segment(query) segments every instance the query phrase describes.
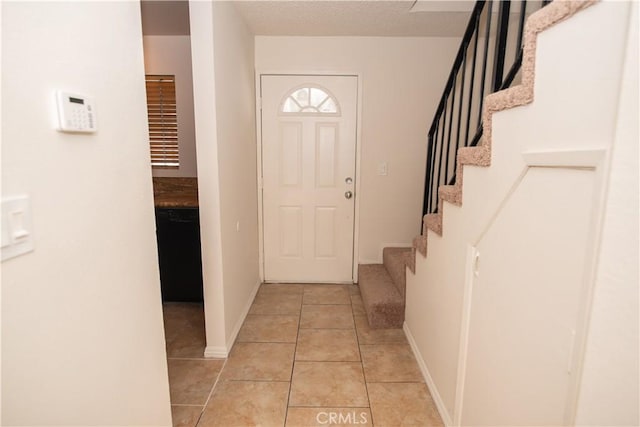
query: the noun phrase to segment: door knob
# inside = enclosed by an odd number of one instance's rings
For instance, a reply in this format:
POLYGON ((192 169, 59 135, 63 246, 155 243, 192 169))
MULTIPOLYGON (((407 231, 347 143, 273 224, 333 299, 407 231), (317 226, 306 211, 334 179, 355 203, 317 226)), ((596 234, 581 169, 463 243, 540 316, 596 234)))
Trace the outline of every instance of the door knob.
POLYGON ((353 193, 350 191, 346 191, 345 194, 345 198, 347 199, 351 199, 353 197, 353 193))

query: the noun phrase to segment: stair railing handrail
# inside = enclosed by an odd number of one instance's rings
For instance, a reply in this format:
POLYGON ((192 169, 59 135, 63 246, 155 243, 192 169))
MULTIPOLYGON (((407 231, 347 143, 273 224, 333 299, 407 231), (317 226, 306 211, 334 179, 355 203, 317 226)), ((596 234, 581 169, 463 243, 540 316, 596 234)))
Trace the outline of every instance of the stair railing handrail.
POLYGON ((478 0, 475 4, 459 47, 451 70, 447 79, 444 90, 439 103, 429 131, 429 135, 434 131, 434 127, 436 124, 435 118, 441 113, 445 106, 448 92, 453 83, 456 73, 462 62, 466 50, 466 46, 473 36, 478 24, 477 20, 482 12, 488 0, 478 0))
POLYGON ((423 207, 423 215, 438 212, 438 188, 442 185, 450 185, 455 182, 456 170, 456 154, 461 145, 465 147, 478 145, 482 135, 482 107, 485 95, 510 87, 518 75, 522 62, 522 48, 524 25, 527 14, 550 3, 550 0, 536 1, 523 0, 515 2, 520 5, 519 14, 512 13, 512 0, 477 0, 472 11, 428 133, 427 158, 423 207), (496 31, 492 33, 494 3, 498 3, 498 12, 495 18, 496 31), (489 70, 489 56, 493 56, 493 63, 489 70), (479 53, 478 46, 482 36, 484 39, 479 53), (492 34, 496 34, 494 44, 490 43, 492 34), (508 52, 510 41, 514 48, 513 52, 508 52), (466 129, 462 133, 462 122, 466 122, 466 129), (507 53, 512 53, 512 59, 507 57, 507 53), (509 22, 516 17, 514 25, 509 22), (528 5, 533 5, 528 11, 528 5))

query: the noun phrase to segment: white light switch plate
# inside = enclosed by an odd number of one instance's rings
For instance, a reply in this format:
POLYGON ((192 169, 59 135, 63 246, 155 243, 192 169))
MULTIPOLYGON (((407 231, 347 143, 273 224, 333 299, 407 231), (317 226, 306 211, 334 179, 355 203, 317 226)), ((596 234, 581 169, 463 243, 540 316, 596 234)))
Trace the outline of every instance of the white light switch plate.
POLYGON ((388 164, 385 160, 385 162, 380 162, 378 165, 378 172, 377 170, 378 175, 382 176, 386 176, 388 173, 388 164))
POLYGON ((4 261, 34 250, 34 243, 30 201, 28 196, 17 196, 2 199, 1 234, 1 260, 4 261))

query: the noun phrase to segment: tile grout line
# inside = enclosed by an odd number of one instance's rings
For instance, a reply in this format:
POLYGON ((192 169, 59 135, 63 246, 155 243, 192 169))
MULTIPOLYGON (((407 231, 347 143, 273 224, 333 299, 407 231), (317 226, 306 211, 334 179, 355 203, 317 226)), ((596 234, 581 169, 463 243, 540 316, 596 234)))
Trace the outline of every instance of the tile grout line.
MULTIPOLYGON (((268 383, 289 383, 289 395, 290 393, 292 372, 290 375, 290 381, 259 380, 254 379, 252 380, 221 380, 223 372, 229 358, 227 358, 212 389, 205 405, 205 409, 214 393, 214 389, 220 381, 235 382, 248 382, 253 383, 257 382, 268 383)), ((284 342, 276 341, 278 342, 270 341, 238 341, 238 343, 245 344, 294 344, 294 351, 293 358, 295 358, 295 350, 297 347, 297 335, 299 330, 298 326, 296 334, 296 341, 292 343, 291 341, 284 342)), ((270 316, 284 316, 295 317, 295 314, 252 314, 247 316, 265 317, 270 316)), ((288 405, 288 395, 287 400, 287 405, 285 408, 285 424, 286 420, 288 405)), ((298 312, 298 325, 299 327, 300 316, 300 312, 298 312)), ((199 417, 198 424, 200 421, 199 417)), ((201 416, 204 412, 204 409, 201 416)))
POLYGON ((298 319, 298 325, 296 335, 296 341, 294 347, 290 378, 289 385, 289 391, 287 397, 285 412, 285 417, 283 427, 286 426, 287 421, 289 413, 290 404, 291 396, 293 381, 293 373, 295 368, 296 362, 296 355, 297 351, 300 332, 301 319, 302 315, 302 307, 304 304, 304 297, 305 291, 303 285, 303 289, 298 319))
POLYGON ((229 354, 226 359, 224 360, 223 365, 218 374, 216 377, 216 379, 213 384, 205 402, 202 410, 195 425, 195 427, 197 427, 200 422, 205 411, 213 395, 215 389, 222 375, 222 373, 227 363, 229 354))
POLYGON ((192 357, 167 357, 167 360, 173 360, 192 361, 202 361, 217 360, 215 359, 208 358, 202 357, 203 358, 192 357))
POLYGON ((371 426, 375 425, 373 418, 373 411, 371 405, 371 401, 369 393, 368 384, 365 373, 364 368, 364 361, 361 350, 360 345, 360 338, 359 338, 357 325, 355 317, 356 316, 353 309, 353 300, 350 295, 352 315, 354 323, 354 326, 356 334, 356 338, 358 346, 358 351, 360 358, 360 362, 364 381, 365 391, 366 392, 369 412, 371 417, 371 426))
MULTIPOLYGON (((322 306, 331 305, 346 306, 350 307, 352 318, 353 316, 353 310, 350 295, 349 296, 349 304, 305 304, 304 301, 305 289, 302 294, 302 303, 300 309, 299 320, 295 346, 291 377, 289 392, 287 403, 287 409, 285 417, 285 427, 288 417, 290 408, 311 408, 318 409, 322 407, 310 406, 290 406, 290 402, 293 383, 293 372, 297 363, 296 357, 297 349, 301 330, 314 329, 323 329, 350 330, 351 328, 346 329, 338 328, 301 328, 302 312, 304 306, 322 306)), ((356 326, 354 320, 353 329, 356 334, 356 341, 357 339, 357 333, 355 330, 356 326)), ((345 361, 334 361, 334 363, 342 363, 345 361)), ((353 408, 362 408, 360 406, 353 408)), ((308 361, 300 361, 304 363, 308 361)), ((348 408, 348 406, 344 406, 342 407, 348 408)), ((358 348, 358 354, 359 352, 359 346, 358 348)))
MULTIPOLYGON (((353 326, 356 332, 356 341, 358 345, 358 353, 360 356, 360 366, 362 369, 362 377, 364 380, 364 389, 367 394, 367 409, 369 409, 369 413, 371 416, 371 426, 376 425, 373 421, 373 410, 371 407, 371 398, 369 395, 369 383, 367 382, 367 378, 364 371, 364 359, 362 356, 362 351, 360 347, 360 337, 358 334, 358 325, 356 322, 356 315, 353 309, 353 299, 349 294, 349 298, 351 301, 351 314, 353 317, 353 326)), ((360 293, 360 289, 358 286, 358 296, 360 293)))
POLYGON ((231 383, 289 383, 289 381, 283 380, 260 379, 226 379, 222 381, 224 382, 231 383))
MULTIPOLYGON (((222 365, 210 390, 207 396, 207 398, 204 404, 177 404, 171 403, 170 407, 195 407, 202 408, 194 425, 194 427, 197 427, 204 413, 219 379, 228 359, 225 358, 222 365)), ((219 359, 214 359, 203 357, 174 357, 167 355, 167 364, 170 361, 204 361, 221 360, 219 359)), ((163 310, 163 322, 166 315, 164 308, 163 310)), ((201 310, 205 309, 200 305, 201 310)), ((178 304, 183 304, 181 303, 175 303, 178 304)), ((194 304, 194 305, 199 305, 199 304, 194 304)))

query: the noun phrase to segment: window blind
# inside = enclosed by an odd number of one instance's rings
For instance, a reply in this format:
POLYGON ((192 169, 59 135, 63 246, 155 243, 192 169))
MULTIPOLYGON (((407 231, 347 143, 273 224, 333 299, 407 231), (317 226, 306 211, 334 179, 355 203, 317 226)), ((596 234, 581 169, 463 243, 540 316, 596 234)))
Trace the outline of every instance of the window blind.
POLYGON ((146 86, 150 143, 151 161, 152 167, 163 168, 179 168, 179 157, 176 100, 175 81, 175 75, 146 75, 146 86))

